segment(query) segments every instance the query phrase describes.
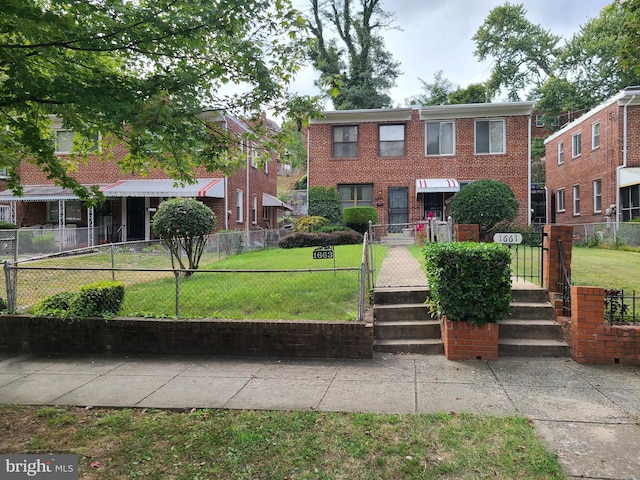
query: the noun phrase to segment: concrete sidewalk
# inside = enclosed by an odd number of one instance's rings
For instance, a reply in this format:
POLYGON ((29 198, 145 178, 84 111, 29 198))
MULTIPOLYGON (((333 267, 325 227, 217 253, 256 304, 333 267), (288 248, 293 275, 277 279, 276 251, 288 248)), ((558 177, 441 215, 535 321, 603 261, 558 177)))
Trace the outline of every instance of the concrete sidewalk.
POLYGON ((569 359, 507 358, 494 362, 452 362, 441 356, 376 354, 373 360, 325 359, 286 359, 222 357, 190 358, 175 357, 159 358, 104 356, 42 356, 24 355, 0 357, 0 404, 63 405, 106 407, 146 407, 175 409, 208 408, 286 410, 313 410, 405 414, 443 412, 467 412, 484 415, 522 415, 532 420, 538 433, 557 454, 569 478, 640 479, 640 427, 634 420, 640 416, 640 367, 580 365, 569 359))

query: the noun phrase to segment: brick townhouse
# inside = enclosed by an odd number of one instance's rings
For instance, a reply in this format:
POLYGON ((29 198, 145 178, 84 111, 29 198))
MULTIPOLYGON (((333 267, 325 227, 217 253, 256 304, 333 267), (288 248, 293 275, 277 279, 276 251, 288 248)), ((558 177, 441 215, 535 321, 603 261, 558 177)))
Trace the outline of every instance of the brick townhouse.
POLYGON ((450 212, 450 202, 454 194, 470 182, 483 179, 499 180, 510 186, 520 205, 516 222, 527 225, 531 221, 530 176, 530 156, 531 122, 534 103, 529 102, 496 103, 431 106, 423 107, 325 112, 324 117, 310 121, 308 135, 309 147, 308 183, 310 188, 315 186, 334 187, 340 195, 342 207, 355 206, 374 206, 377 210, 379 223, 397 224, 418 222, 426 218, 446 219, 450 212))
MULTIPOLYGON (((217 229, 245 230, 277 228, 277 209, 287 208, 277 197, 277 156, 273 153, 269 162, 258 168, 254 154, 261 146, 242 141, 241 137, 249 128, 243 121, 232 116, 210 112, 213 117, 211 121, 223 123, 230 132, 238 137, 238 144, 248 159, 245 167, 226 177, 220 171, 206 172, 203 167, 195 174, 197 184, 179 186, 162 171, 153 171, 144 177, 125 173, 117 166, 117 160, 128 153, 123 145, 112 147, 113 160, 104 161, 97 157, 90 157, 86 164, 80 162, 74 176, 83 186, 99 185, 107 201, 94 208, 86 208, 72 192, 55 185, 53 181, 46 178, 46 174, 30 163, 23 163, 20 167, 21 180, 24 187, 24 195, 19 197, 8 191, 0 192, 0 203, 3 207, 5 219, 22 227, 49 228, 68 231, 77 229, 78 239, 74 234, 74 242, 79 246, 130 240, 147 240, 153 238, 151 223, 153 215, 163 199, 174 197, 194 197, 209 206, 217 217, 217 229)), ((54 119, 52 125, 56 140, 57 155, 69 155, 73 142, 73 133, 64 129, 59 120, 54 119)))
POLYGON ((640 87, 628 87, 567 125, 546 139, 546 182, 550 223, 573 224, 582 224, 626 221, 640 217, 640 87))

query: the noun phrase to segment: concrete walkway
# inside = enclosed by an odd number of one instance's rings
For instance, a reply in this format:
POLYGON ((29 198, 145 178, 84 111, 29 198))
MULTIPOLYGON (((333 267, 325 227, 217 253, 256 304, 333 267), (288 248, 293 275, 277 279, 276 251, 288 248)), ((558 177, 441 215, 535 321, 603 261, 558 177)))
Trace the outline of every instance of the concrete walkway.
POLYGON ((640 426, 633 420, 640 415, 640 367, 606 366, 582 366, 568 359, 526 359, 508 358, 492 361, 451 362, 442 356, 376 354, 373 360, 324 359, 218 358, 87 356, 42 356, 24 355, 0 357, 0 404, 59 405, 106 407, 141 407, 179 409, 202 408, 345 411, 402 414, 445 412, 467 412, 484 415, 522 415, 532 420, 538 433, 557 454, 569 477, 601 479, 640 479, 640 426))

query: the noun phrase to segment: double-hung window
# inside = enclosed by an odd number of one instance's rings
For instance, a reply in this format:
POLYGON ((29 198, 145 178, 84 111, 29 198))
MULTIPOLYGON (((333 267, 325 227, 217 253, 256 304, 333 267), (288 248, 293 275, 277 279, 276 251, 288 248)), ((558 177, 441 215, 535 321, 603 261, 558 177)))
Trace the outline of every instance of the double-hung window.
POLYGON ((563 187, 562 189, 558 189, 556 193, 556 203, 557 211, 559 212, 563 212, 566 210, 565 199, 565 190, 563 187))
POLYGON ((572 187, 573 193, 573 215, 580 215, 580 189, 579 185, 575 185, 572 187))
POLYGON ((251 213, 252 223, 255 224, 257 223, 257 212, 258 204, 257 195, 253 195, 252 198, 252 211, 251 213))
POLYGON ((456 152, 454 148, 455 142, 455 131, 453 122, 448 121, 446 122, 428 122, 426 125, 426 155, 452 155, 456 152))
POLYGON ((333 126, 332 131, 332 149, 333 157, 336 158, 357 157, 358 151, 358 126, 333 126))
POLYGON ((592 149, 596 149, 600 147, 600 123, 598 122, 593 124, 592 125, 592 149))
POLYGON ((593 180, 593 197, 594 213, 598 213, 602 211, 602 192, 601 179, 593 180))
POLYGON ((579 132, 577 133, 572 135, 572 158, 575 158, 581 155, 581 133, 579 132))
POLYGON ((560 165, 564 163, 564 142, 560 141, 557 146, 557 151, 558 157, 557 161, 558 165, 560 165))
MULTIPOLYGON (((81 202, 78 200, 66 200, 64 204, 65 222, 78 222, 82 220, 81 207, 81 202)), ((60 221, 59 200, 46 202, 46 214, 47 222, 56 224, 60 221)))
POLYGON ((236 221, 239 223, 243 222, 243 191, 241 190, 237 190, 236 195, 236 221))
POLYGON ((379 125, 379 157, 401 157, 405 155, 405 124, 400 124, 398 125, 379 125))
POLYGON ((342 210, 347 207, 366 206, 373 206, 373 184, 354 184, 348 185, 344 184, 342 185, 338 185, 338 193, 340 197, 341 209, 342 210))
POLYGON ((475 154, 500 154, 506 152, 505 139, 505 121, 501 119, 499 120, 476 120, 475 125, 475 154))
MULTIPOLYGON (((74 152, 74 146, 75 132, 71 130, 56 130, 55 133, 54 145, 56 154, 68 154, 74 152)), ((98 149, 99 134, 94 134, 86 141, 78 139, 82 142, 82 146, 86 148, 90 151, 94 151, 98 149), (88 141, 90 143, 84 143, 88 141)))

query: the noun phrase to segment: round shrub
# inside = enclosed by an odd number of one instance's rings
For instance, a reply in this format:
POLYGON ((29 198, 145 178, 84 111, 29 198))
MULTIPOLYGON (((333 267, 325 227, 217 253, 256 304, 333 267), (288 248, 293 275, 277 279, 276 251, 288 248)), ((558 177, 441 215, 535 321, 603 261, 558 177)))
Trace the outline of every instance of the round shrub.
POLYGON ((348 207, 343 209, 343 217, 345 225, 362 234, 367 233, 369 222, 376 223, 377 221, 377 210, 373 207, 348 207))
POLYGON ((305 216, 300 218, 295 222, 294 231, 297 232, 316 232, 320 230, 320 228, 326 226, 330 224, 330 222, 327 218, 319 216, 305 216))
POLYGON ((511 222, 517 216, 519 205, 513 192, 507 184, 493 180, 482 180, 468 184, 455 195, 451 204, 451 215, 454 221, 459 224, 479 224, 481 238, 496 224, 501 221, 511 222))

